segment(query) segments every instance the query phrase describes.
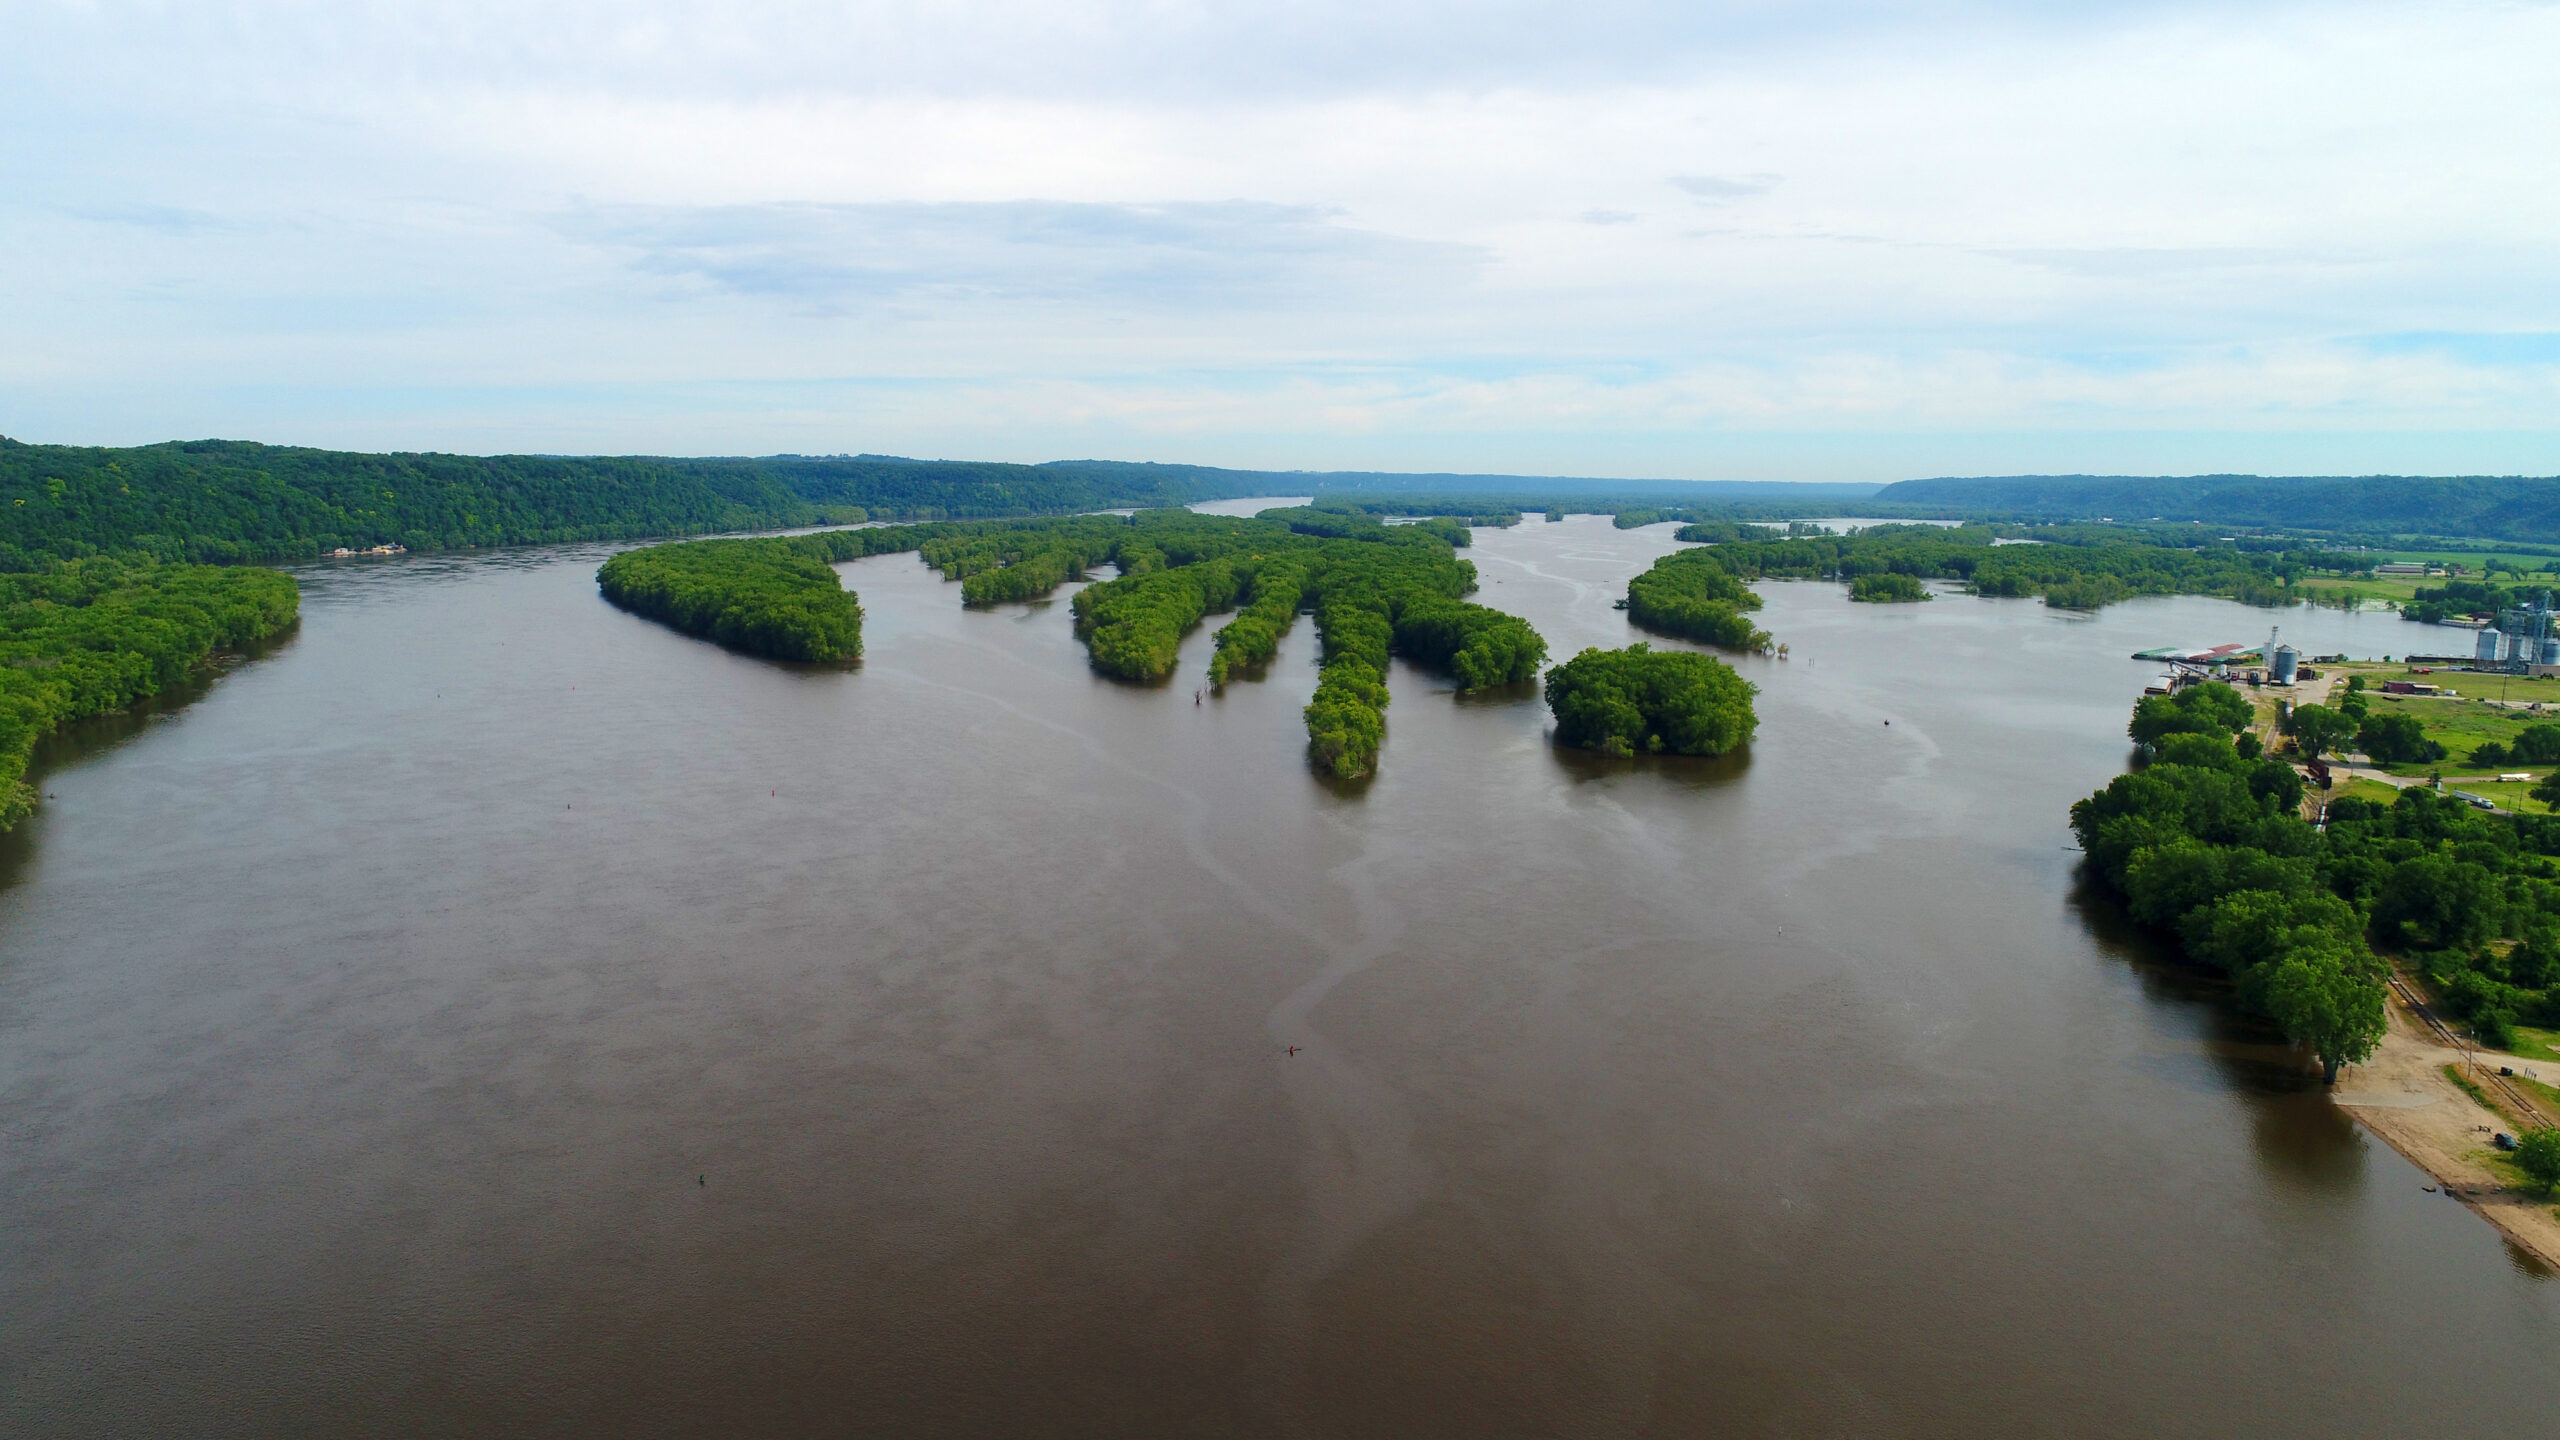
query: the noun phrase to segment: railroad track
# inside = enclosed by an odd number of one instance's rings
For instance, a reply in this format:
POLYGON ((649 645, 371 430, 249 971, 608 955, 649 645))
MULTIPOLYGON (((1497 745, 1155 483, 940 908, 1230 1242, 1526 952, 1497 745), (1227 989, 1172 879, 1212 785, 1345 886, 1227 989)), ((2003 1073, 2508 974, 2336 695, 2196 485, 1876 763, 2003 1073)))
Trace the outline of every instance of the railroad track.
POLYGON ((2395 969, 2388 975, 2388 982, 2405 1007, 2414 1013, 2445 1046, 2459 1050, 2464 1056, 2466 1067, 2480 1083, 2496 1092, 2520 1125, 2530 1128, 2550 1128, 2556 1123, 2508 1077, 2481 1063, 2475 1046, 2451 1029, 2395 969))

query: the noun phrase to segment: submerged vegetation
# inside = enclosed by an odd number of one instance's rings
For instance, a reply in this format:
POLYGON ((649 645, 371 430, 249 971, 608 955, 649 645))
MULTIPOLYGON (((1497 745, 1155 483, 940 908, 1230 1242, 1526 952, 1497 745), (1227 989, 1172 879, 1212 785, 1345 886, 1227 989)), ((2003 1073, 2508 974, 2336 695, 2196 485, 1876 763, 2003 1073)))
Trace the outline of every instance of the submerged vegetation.
POLYGON ((1545 696, 1558 724, 1557 743, 1619 756, 1641 753, 1716 756, 1746 744, 1756 731, 1755 686, 1714 658, 1686 651, 1655 651, 1641 642, 1622 650, 1587 649, 1546 675, 1545 696))
POLYGON ((861 611, 857 597, 843 588, 830 562, 863 554, 862 531, 838 531, 805 536, 683 542, 627 551, 610 558, 598 571, 599 590, 615 604, 690 634, 745 652, 793 661, 824 662, 853 659, 861 654, 861 611))
POLYGON ((1904 574, 1885 572, 1857 576, 1850 582, 1849 595, 1850 601, 1870 603, 1907 603, 1928 601, 1934 598, 1917 578, 1904 574))
POLYGON ((216 651, 240 647, 274 634, 293 622, 298 612, 299 590, 292 578, 272 570, 161 563, 146 557, 91 557, 31 573, 0 575, 0 830, 26 815, 36 797, 22 779, 36 741, 62 723, 123 709, 179 680, 216 651))

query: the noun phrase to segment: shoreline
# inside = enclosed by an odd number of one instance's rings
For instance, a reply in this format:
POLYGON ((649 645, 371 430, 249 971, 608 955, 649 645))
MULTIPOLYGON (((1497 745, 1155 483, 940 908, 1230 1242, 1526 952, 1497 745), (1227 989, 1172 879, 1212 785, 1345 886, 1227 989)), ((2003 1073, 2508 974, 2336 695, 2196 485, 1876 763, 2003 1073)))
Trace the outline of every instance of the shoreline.
POLYGON ((2428 1175, 2437 1185, 2493 1225, 2511 1243, 2560 1273, 2560 1197, 2539 1197, 2517 1186, 2487 1163, 2493 1132, 2512 1129, 2513 1123, 2481 1105, 2446 1077, 2443 1066, 2463 1062, 2466 1052, 2441 1044, 2396 990, 2386 1003, 2387 1033, 2371 1058, 2342 1075, 2330 1098, 2355 1121, 2428 1175))

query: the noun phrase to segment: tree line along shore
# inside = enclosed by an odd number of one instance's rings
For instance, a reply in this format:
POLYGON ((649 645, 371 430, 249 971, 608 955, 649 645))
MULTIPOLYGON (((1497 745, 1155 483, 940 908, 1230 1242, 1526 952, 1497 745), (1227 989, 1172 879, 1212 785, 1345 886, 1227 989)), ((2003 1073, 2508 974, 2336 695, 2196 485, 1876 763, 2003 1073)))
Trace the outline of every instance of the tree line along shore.
MULTIPOLYGON (((879 527, 768 539, 681 542, 622 553, 598 570, 606 598, 682 631, 746 651, 788 660, 845 660, 860 655, 860 602, 841 587, 828 562, 911 550, 961 586, 964 605, 1036 599, 1107 564, 1118 573, 1077 591, 1070 609, 1094 670, 1125 682, 1158 682, 1174 673, 1182 638, 1211 614, 1233 615, 1214 635, 1207 679, 1213 687, 1257 676, 1302 613, 1316 621, 1321 670, 1304 715, 1310 764, 1339 781, 1371 775, 1385 738, 1386 670, 1393 655, 1453 677, 1460 691, 1523 684, 1542 672, 1546 642, 1520 618, 1465 599, 1478 588, 1473 565, 1456 555, 1470 537, 1454 520, 1390 526, 1368 512, 1279 507, 1247 520, 1170 510, 1038 520, 879 527)), ((1547 676, 1563 742, 1615 753, 1718 754, 1749 740, 1753 687, 1710 657, 1637 648, 1588 652, 1547 676)))
POLYGON ((299 590, 292 578, 274 570, 163 563, 149 556, 88 556, 0 578, 0 831, 32 812, 37 796, 24 777, 37 742, 63 724, 128 708, 177 682, 219 650, 237 649, 279 633, 298 618, 299 590))
MULTIPOLYGON (((2347 795, 2325 801, 2316 823, 2304 817, 2305 784, 2292 763, 2263 749, 2251 700, 2226 684, 2207 682, 2138 701, 2127 729, 2140 764, 2073 808, 2072 821, 2092 877, 2121 899, 2134 919, 2174 937, 2190 957, 2229 974, 2238 1000, 2317 1053, 2328 1076, 2369 1056, 2384 1032, 2385 995, 2395 967, 2422 985, 2487 1047, 2560 1060, 2545 1044, 2560 1021, 2560 816, 2481 809, 2461 795, 2412 784, 2386 800, 2347 795)), ((2349 688, 2335 705, 2304 704, 2264 728, 2296 758, 2310 762, 2374 720, 2362 689, 2349 688)))
MULTIPOLYGON (((1463 548, 1468 526, 1517 524, 1523 514, 1607 513, 1619 527, 1674 523, 1691 546, 1629 585, 1630 619, 1653 632, 1734 650, 1769 650, 1775 642, 1751 622, 1753 580, 1815 578, 1844 582, 1855 600, 1888 603, 1928 599, 1928 580, 2082 609, 2141 594, 2195 593, 2273 604, 2340 593, 2323 587, 2371 575, 2377 557, 2300 535, 2219 536, 2180 525, 2055 523, 1878 524, 1843 535, 1785 517, 1869 504, 1846 492, 1796 500, 1764 488, 1698 486, 1699 500, 1672 499, 1673 485, 1556 481, 1480 491, 1397 487, 1397 476, 1301 476, 1092 460, 1021 466, 863 456, 708 458, 369 454, 211 440, 110 449, 0 443, 0 827, 25 811, 24 767, 37 737, 69 720, 136 701, 218 652, 290 626, 297 602, 291 579, 247 566, 394 547, 415 551, 898 520, 889 543, 919 550, 961 584, 970 604, 1037 597, 1103 563, 1120 571, 1077 618, 1106 673, 1147 674, 1197 614, 1239 612, 1219 633, 1214 678, 1259 664, 1302 609, 1316 612, 1327 655, 1323 752, 1336 773, 1366 773, 1383 732, 1384 657, 1403 652, 1471 684, 1533 676, 1539 661, 1518 658, 1532 631, 1475 615, 1435 567, 1402 557, 1393 572, 1327 558, 1139 553, 1106 507, 1168 507, 1295 486, 1332 491, 1289 526, 1301 549, 1330 540, 1376 545, 1372 529, 1411 529, 1463 548)), ((631 607, 742 645, 763 624, 774 654, 821 661, 859 653, 859 600, 831 597, 812 582, 847 541, 814 541, 741 565, 734 596, 694 558, 633 560, 615 585, 631 607)), ((1721 729, 1636 707, 1592 743, 1668 753, 1721 729)), ((1627 695, 1688 694, 1666 671, 1627 695)), ((2459 583, 2415 605, 2476 601, 2459 583)))

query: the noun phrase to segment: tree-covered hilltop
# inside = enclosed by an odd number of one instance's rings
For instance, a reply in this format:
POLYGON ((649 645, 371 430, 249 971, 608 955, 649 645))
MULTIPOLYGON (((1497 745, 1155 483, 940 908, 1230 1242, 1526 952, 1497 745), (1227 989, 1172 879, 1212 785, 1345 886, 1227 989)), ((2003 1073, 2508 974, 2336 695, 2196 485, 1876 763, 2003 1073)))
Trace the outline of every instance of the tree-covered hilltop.
POLYGON ((213 440, 112 448, 28 444, 0 437, 0 571, 25 572, 57 559, 131 550, 167 560, 224 563, 287 561, 393 544, 417 551, 513 544, 658 537, 889 519, 919 521, 1057 515, 1315 490, 1335 512, 1435 516, 1495 524, 1515 523, 1522 508, 1646 512, 1646 520, 1801 510, 1836 514, 1838 502, 1876 487, 1536 481, 1534 502, 1508 477, 1477 477, 1497 493, 1450 493, 1446 477, 1276 472, 1100 461, 1058 461, 1034 465, 858 456, 668 457, 367 453, 213 440))
POLYGON ((1547 702, 1557 721, 1559 744, 1620 756, 1644 753, 1707 756, 1721 755, 1748 742, 1756 731, 1755 686, 1714 658, 1686 651, 1655 651, 1642 642, 1621 650, 1588 649, 1549 672, 1544 683, 1547 702))
POLYGON ((843 588, 831 564, 866 554, 862 531, 833 531, 801 536, 680 542, 627 551, 610 558, 598 571, 599 590, 613 603, 684 632, 740 651, 788 660, 819 663, 854 659, 861 653, 861 609, 856 596, 843 588))
POLYGON ((1476 588, 1474 566, 1454 555, 1452 525, 1386 525, 1367 513, 1277 509, 1251 519, 1168 510, 1030 520, 883 526, 774 539, 681 542, 624 553, 605 564, 598 581, 611 599, 695 634, 784 659, 821 659, 858 653, 859 605, 828 568, 829 562, 910 550, 962 585, 964 604, 1033 599, 1107 564, 1119 575, 1081 589, 1072 604, 1075 627, 1096 671, 1118 679, 1157 682, 1173 673, 1183 637, 1212 613, 1239 612, 1216 634, 1208 678, 1220 686, 1267 661, 1301 612, 1315 613, 1324 660, 1316 694, 1306 711, 1310 759, 1324 772, 1348 780, 1371 772, 1384 734, 1385 673, 1392 653, 1453 675, 1462 689, 1516 683, 1537 675, 1545 644, 1523 620, 1463 599, 1476 588))
POLYGON ((1869 515, 1937 514, 2044 520, 2146 519, 2366 535, 2414 533, 2541 541, 2560 540, 2560 482, 2542 477, 2270 477, 2239 475, 2140 477, 2080 475, 1921 479, 1901 482, 1877 491, 1869 515))
POLYGON ((290 560, 387 544, 418 550, 675 535, 859 521, 867 515, 920 519, 1065 513, 1266 493, 1265 480, 1250 472, 1076 462, 1042 465, 923 461, 878 456, 730 458, 471 456, 430 453, 372 454, 222 441, 185 442, 116 449, 26 444, 0 438, 0 570, 25 572, 52 559, 135 550, 165 559, 225 563, 290 560))
POLYGON ((61 724, 127 707, 177 681, 215 652, 269 637, 295 621, 299 590, 292 578, 270 570, 163 564, 145 557, 96 557, 49 566, 41 572, 0 575, 0 830, 26 815, 36 796, 22 779, 36 742, 61 724))
POLYGON ((2451 1007, 2493 1043, 2505 1044, 2516 1022, 2560 1023, 2560 827, 2560 817, 2482 813, 2456 797, 2410 787, 2388 806, 2346 798, 2329 804, 2323 829, 2300 819, 2303 782, 2289 764, 2257 754, 2254 736, 2232 734, 2251 717, 2248 701, 2227 687, 2212 683, 2140 702, 2129 730, 2148 763, 2074 806, 2071 817, 2092 877, 2120 896, 2136 919, 2178 935, 2190 955, 2230 973, 2242 1003, 2274 1019, 2289 1037, 2314 1049, 2328 1073, 2367 1056, 2383 1032, 2385 967, 2376 949, 2401 954, 2440 988, 2451 1007))
POLYGON ((1651 630, 1731 649, 1764 652, 1771 648, 1773 637, 1753 625, 1746 614, 1762 607, 1761 597, 1747 589, 1721 559, 1722 550, 1675 551, 1629 581, 1626 606, 1630 620, 1651 630))
POLYGON ((1680 538, 1708 543, 1717 564, 1740 579, 1797 578, 1857 581, 1862 577, 1891 575, 1964 581, 1977 595, 2042 597, 2054 608, 2091 609, 2138 595, 2187 594, 2220 596, 2255 604, 2288 604, 2302 598, 2293 583, 2313 569, 2347 561, 2325 552, 2258 548, 2212 539, 2181 545, 2154 543, 2119 530, 2052 527, 2035 530, 2039 543, 1994 544, 1997 533, 1988 526, 1953 527, 1874 526, 1851 534, 1736 540, 1702 526, 1682 530, 1680 538))

